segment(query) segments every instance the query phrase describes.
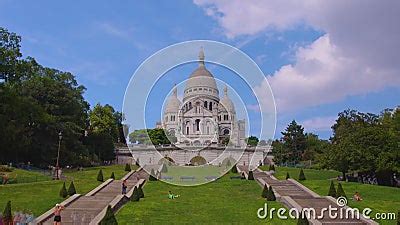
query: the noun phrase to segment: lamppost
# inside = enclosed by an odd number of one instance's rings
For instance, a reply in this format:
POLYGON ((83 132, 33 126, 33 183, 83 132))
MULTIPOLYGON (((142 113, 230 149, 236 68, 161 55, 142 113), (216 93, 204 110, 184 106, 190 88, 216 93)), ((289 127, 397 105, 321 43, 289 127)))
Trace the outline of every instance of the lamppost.
POLYGON ((62 138, 62 132, 60 131, 58 135, 59 139, 58 146, 57 158, 56 163, 56 171, 55 169, 56 175, 56 179, 58 180, 60 179, 59 174, 59 162, 60 150, 60 146, 62 138))

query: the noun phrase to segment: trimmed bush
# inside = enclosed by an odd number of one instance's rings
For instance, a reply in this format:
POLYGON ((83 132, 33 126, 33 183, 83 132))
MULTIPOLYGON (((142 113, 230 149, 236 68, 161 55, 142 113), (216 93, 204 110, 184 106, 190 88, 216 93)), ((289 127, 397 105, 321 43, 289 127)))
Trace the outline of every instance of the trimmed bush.
POLYGON ((260 195, 264 198, 267 198, 268 194, 268 188, 266 184, 265 184, 263 188, 262 194, 260 195))
POLYGON ((139 185, 139 188, 137 189, 139 198, 144 198, 145 197, 144 194, 142 187, 139 185))
POLYGON ((163 163, 162 165, 161 172, 166 173, 168 172, 168 170, 167 166, 163 163))
POLYGON ((135 186, 131 197, 131 201, 139 201, 140 199, 140 198, 137 187, 135 186))
POLYGON ((65 198, 69 195, 68 194, 66 187, 65 182, 64 182, 62 187, 59 193, 60 197, 65 198))
POLYGON ((102 170, 100 168, 100 170, 97 176, 97 181, 104 182, 104 179, 102 170))
POLYGON ((127 162, 125 166, 125 171, 130 172, 131 171, 131 167, 127 162))
POLYGON ((230 160, 228 159, 226 163, 226 166, 229 167, 232 165, 230 160))
POLYGON ((248 174, 248 180, 254 180, 253 172, 251 169, 248 174))
POLYGON ((112 172, 110 178, 115 180, 115 176, 114 172, 112 172))
POLYGON ((337 187, 336 197, 343 197, 347 198, 347 197, 343 188, 341 184, 342 183, 338 183, 338 189, 337 187))
POLYGON ((76 194, 76 189, 72 180, 71 182, 68 189, 68 195, 72 196, 72 195, 76 194))
POLYGON ((151 169, 151 172, 149 178, 150 181, 157 181, 157 178, 155 174, 154 169, 151 169))
POLYGON ((118 223, 112 210, 110 204, 107 208, 106 213, 102 220, 100 221, 100 225, 118 225, 118 223))
POLYGON ((309 223, 308 219, 304 216, 304 218, 302 215, 302 217, 298 219, 297 224, 298 225, 309 225, 309 223))
POLYGON ((269 186, 267 194, 267 201, 276 201, 276 197, 272 188, 272 186, 269 186))
POLYGON ((335 185, 334 187, 334 183, 332 180, 330 186, 329 190, 328 195, 329 196, 336 198, 337 193, 336 192, 335 185))
POLYGON ((238 173, 237 167, 236 163, 232 168, 231 171, 233 173, 238 173))
POLYGON ((275 167, 274 164, 270 164, 269 167, 269 171, 275 171, 275 167))
POLYGON ((287 172, 286 176, 286 180, 290 178, 289 172, 287 172))
POLYGON ((2 214, 3 219, 3 223, 7 225, 9 224, 13 224, 12 212, 11 207, 11 201, 8 201, 3 212, 3 216, 2 214))
POLYGON ((397 216, 397 225, 400 225, 400 211, 398 211, 397 216))
POLYGON ((301 181, 306 180, 306 179, 303 169, 301 169, 299 175, 299 180, 301 181))
POLYGON ((139 159, 140 158, 136 159, 136 163, 135 163, 139 168, 140 166, 140 164, 139 159))

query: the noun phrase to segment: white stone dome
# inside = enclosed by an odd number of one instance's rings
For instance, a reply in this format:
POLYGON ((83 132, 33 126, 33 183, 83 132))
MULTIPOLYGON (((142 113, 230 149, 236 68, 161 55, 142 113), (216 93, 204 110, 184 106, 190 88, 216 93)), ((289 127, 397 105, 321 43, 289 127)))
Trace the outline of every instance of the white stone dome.
POLYGON ((212 76, 211 72, 206 69, 204 62, 204 53, 202 49, 199 54, 199 65, 197 69, 193 71, 186 83, 185 89, 184 92, 184 100, 193 96, 200 95, 208 95, 213 96, 217 101, 219 98, 219 93, 216 82, 213 75, 212 76))
POLYGON ((177 97, 177 93, 176 86, 173 91, 171 96, 168 97, 166 104, 164 108, 164 112, 167 113, 178 113, 179 110, 182 103, 181 102, 177 97))
POLYGON ((226 112, 235 113, 235 109, 234 105, 232 101, 229 97, 228 94, 228 90, 226 86, 224 89, 224 95, 222 99, 221 99, 219 103, 218 110, 220 112, 226 112))

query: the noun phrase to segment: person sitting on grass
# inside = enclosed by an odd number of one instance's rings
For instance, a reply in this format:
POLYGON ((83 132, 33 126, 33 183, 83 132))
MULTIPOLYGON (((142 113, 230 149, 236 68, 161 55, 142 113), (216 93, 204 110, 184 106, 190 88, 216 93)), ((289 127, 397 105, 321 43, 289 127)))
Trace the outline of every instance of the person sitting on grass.
POLYGON ((170 190, 168 196, 169 199, 173 199, 179 197, 179 195, 174 195, 170 190))
POLYGON ((360 194, 358 193, 360 192, 355 192, 354 197, 353 195, 353 200, 357 201, 361 201, 364 199, 362 199, 360 194))

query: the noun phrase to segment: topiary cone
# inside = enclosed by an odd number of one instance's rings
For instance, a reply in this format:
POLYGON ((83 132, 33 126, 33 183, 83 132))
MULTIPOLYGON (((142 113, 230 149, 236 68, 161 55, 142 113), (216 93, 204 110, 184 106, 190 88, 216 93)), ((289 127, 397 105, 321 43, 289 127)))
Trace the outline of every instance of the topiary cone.
POLYGON ((100 225, 118 225, 118 223, 112 210, 110 204, 107 208, 106 213, 102 220, 100 221, 100 225))
POLYGON ((300 217, 297 222, 297 225, 309 225, 309 222, 307 218, 305 217, 300 217))
POLYGON ((286 176, 286 180, 290 178, 290 176, 288 172, 287 172, 286 176))
POLYGON ((59 197, 66 198, 68 195, 68 191, 67 193, 65 182, 64 182, 59 194, 61 196, 59 197))
POLYGON ((110 178, 115 180, 115 176, 114 172, 112 172, 110 178))
POLYGON ((139 186, 138 190, 137 188, 139 198, 144 198, 145 196, 143 190, 141 186, 139 186))
POLYGON ((237 167, 236 163, 232 168, 231 171, 233 173, 238 173, 237 167))
POLYGON ((101 182, 104 182, 104 179, 102 170, 100 168, 99 174, 98 172, 97 180, 101 182))
POLYGON ((131 201, 139 201, 140 198, 137 187, 135 186, 131 197, 131 201))
POLYGON ((270 185, 268 189, 267 197, 267 201, 276 201, 276 197, 273 190, 272 186, 270 185))
POLYGON ((127 162, 125 166, 125 171, 130 172, 131 171, 131 167, 127 162))
POLYGON ((299 175, 299 180, 301 181, 306 180, 306 179, 303 169, 301 169, 299 175))
POLYGON ((264 184, 263 190, 261 195, 263 198, 267 198, 268 196, 268 188, 266 184, 264 184))
POLYGON ((11 201, 8 201, 3 212, 3 221, 4 225, 13 225, 13 220, 11 206, 11 201))
POLYGON ((343 188, 340 182, 338 185, 336 196, 337 197, 343 197, 347 198, 347 197, 343 188))
POLYGON ((76 189, 72 180, 71 182, 68 189, 68 195, 71 196, 75 194, 76 194, 76 189))
POLYGON ((334 184, 334 183, 332 180, 330 186, 329 190, 328 195, 329 196, 336 198, 337 195, 336 190, 334 184))
POLYGON ((254 180, 253 171, 251 170, 249 170, 248 176, 248 180, 254 180))

